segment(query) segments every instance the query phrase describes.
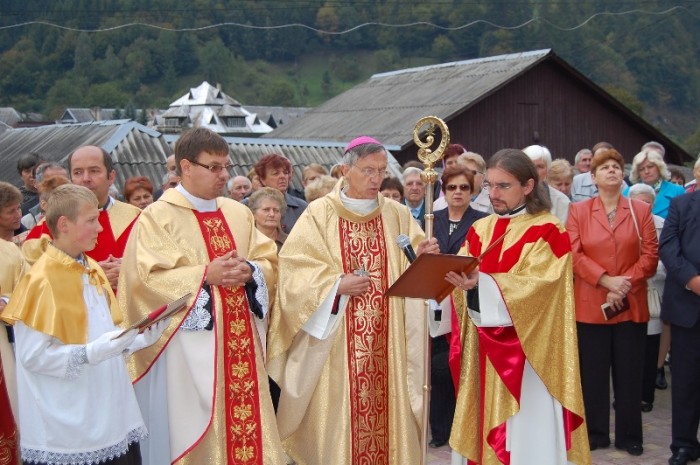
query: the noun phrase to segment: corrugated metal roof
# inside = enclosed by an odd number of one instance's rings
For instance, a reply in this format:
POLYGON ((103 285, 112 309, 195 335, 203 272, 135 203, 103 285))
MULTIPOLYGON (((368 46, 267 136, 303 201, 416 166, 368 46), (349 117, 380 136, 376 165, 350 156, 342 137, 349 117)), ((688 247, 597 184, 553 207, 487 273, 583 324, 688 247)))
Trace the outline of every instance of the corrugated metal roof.
MULTIPOLYGON (((19 185, 21 181, 16 170, 16 161, 22 155, 30 151, 38 152, 45 160, 63 162, 72 151, 81 146, 88 145, 101 146, 112 155, 117 173, 116 185, 120 191, 126 177, 147 176, 158 188, 166 171, 165 160, 173 151, 174 144, 180 135, 164 135, 157 131, 129 120, 116 120, 90 123, 55 125, 8 130, 0 133, 0 180, 19 185)), ((263 155, 277 153, 289 158, 293 166, 292 187, 301 189, 302 170, 307 164, 318 163, 329 169, 341 161, 346 142, 342 142, 225 137, 230 147, 230 153, 234 168, 234 174, 246 175, 263 155)), ((400 177, 401 169, 395 158, 389 153, 389 169, 394 176, 400 177)), ((388 145, 387 150, 398 151, 401 147, 388 145)))
POLYGON ((412 142, 412 132, 416 122, 422 117, 432 115, 447 120, 483 98, 550 54, 551 50, 542 50, 455 62, 378 74, 310 111, 300 118, 288 122, 263 137, 269 138, 318 139, 325 140, 346 141, 362 134, 373 136, 383 143, 402 146, 412 142))
POLYGON ((16 169, 17 158, 30 151, 38 152, 45 160, 63 162, 72 151, 81 146, 88 145, 102 146, 114 158, 117 175, 116 184, 121 188, 125 179, 131 176, 140 175, 149 177, 156 185, 160 185, 162 177, 165 172, 165 159, 173 152, 161 133, 129 120, 114 120, 101 122, 74 124, 53 125, 9 130, 0 133, 0 180, 19 185, 20 179, 16 169))
MULTIPOLYGON (((234 175, 246 175, 263 155, 275 153, 283 155, 291 161, 293 169, 292 187, 302 191, 301 181, 303 168, 312 163, 319 163, 329 171, 333 165, 340 163, 347 142, 342 143, 325 141, 270 139, 230 137, 223 137, 230 145, 230 154, 234 167, 234 175)), ((393 155, 389 154, 389 169, 393 175, 400 178, 401 168, 393 155)), ((173 147, 179 136, 173 135, 165 135, 164 139, 173 147)), ((399 146, 385 146, 390 151, 399 151, 399 146)))

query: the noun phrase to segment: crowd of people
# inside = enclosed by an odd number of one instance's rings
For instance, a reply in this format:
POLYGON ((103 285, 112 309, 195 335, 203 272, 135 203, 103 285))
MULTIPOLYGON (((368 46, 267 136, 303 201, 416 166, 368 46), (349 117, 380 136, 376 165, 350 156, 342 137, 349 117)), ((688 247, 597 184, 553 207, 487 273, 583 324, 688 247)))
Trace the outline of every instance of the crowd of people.
POLYGON ((389 175, 387 151, 379 141, 365 135, 350 141, 340 162, 329 171, 315 163, 301 168, 303 192, 291 187, 292 162, 281 154, 263 155, 248 174, 233 176, 228 144, 217 133, 199 127, 182 133, 166 163, 167 173, 155 183, 143 175, 125 179, 121 193, 115 187, 116 174, 111 156, 100 147, 81 146, 68 156, 65 167, 31 152, 17 161, 22 187, 0 182, 0 318, 6 324, 0 331, 0 463, 95 464, 239 463, 265 465, 388 464, 421 463, 423 428, 430 428, 430 447, 451 446, 454 463, 590 464, 592 450, 613 446, 635 457, 643 454, 642 416, 654 408, 655 389, 667 389, 665 363, 673 366, 671 465, 681 465, 700 458, 700 252, 696 238, 700 216, 700 160, 694 165, 694 179, 686 187, 683 173, 667 166, 662 145, 649 141, 634 158, 627 177, 623 155, 606 141, 576 153, 574 165, 540 145, 498 151, 487 159, 454 143, 447 147, 434 193, 434 237, 425 238, 426 186, 419 162, 407 162, 400 179, 389 175), (386 291, 411 264, 395 240, 404 234, 417 254, 480 256, 478 268, 449 271, 443 278, 454 290, 443 302, 432 301, 426 316, 422 300, 387 296, 386 291), (431 389, 429 425, 423 425, 422 394, 427 350, 431 389), (159 321, 154 311, 182 297, 184 308, 159 321), (610 432, 610 406, 615 410, 614 433, 610 432))

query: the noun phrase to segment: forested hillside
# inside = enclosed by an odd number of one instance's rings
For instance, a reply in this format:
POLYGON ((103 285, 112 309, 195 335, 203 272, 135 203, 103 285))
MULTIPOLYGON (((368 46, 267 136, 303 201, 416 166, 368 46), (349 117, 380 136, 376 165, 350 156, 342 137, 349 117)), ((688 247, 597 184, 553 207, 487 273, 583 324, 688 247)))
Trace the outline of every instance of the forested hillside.
POLYGON ((530 0, 452 1, 361 0, 295 1, 131 0, 0 0, 0 106, 13 106, 21 112, 38 111, 53 119, 66 106, 134 107, 139 108, 166 107, 169 102, 203 81, 222 84, 225 92, 248 105, 314 106, 377 72, 427 64, 545 48, 549 48, 694 153, 700 151, 700 1, 530 0))

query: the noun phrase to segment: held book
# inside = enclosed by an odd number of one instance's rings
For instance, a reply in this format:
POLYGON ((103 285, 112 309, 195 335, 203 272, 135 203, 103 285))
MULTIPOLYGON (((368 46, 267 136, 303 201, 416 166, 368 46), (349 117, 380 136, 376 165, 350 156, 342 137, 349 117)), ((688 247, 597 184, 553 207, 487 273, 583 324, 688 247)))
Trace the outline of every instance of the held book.
POLYGON ((178 299, 155 310, 150 313, 142 319, 135 323, 115 337, 115 339, 120 337, 131 330, 136 328, 141 333, 151 326, 162 320, 172 316, 187 308, 187 302, 192 297, 192 293, 187 293, 178 299))
POLYGON ((622 301, 622 305, 620 309, 616 309, 607 302, 601 305, 601 310, 606 321, 609 320, 630 309, 630 305, 626 296, 622 301))
POLYGON ((387 291, 386 295, 390 296, 429 299, 433 299, 440 302, 452 292, 454 286, 445 279, 446 274, 451 271, 468 274, 472 272, 479 264, 482 258, 487 254, 498 244, 502 242, 508 231, 507 230, 486 248, 479 257, 442 254, 421 254, 394 283, 387 291))
POLYGON ((434 299, 439 303, 452 292, 454 286, 444 279, 449 271, 468 274, 478 266, 479 258, 466 256, 442 254, 421 254, 394 283, 385 293, 389 296, 434 299))

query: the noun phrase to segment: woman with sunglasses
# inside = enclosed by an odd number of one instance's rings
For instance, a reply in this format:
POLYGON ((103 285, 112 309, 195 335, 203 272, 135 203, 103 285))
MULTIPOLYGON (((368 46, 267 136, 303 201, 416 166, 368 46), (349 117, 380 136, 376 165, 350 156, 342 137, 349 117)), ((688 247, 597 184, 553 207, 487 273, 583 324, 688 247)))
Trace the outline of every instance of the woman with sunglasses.
MULTIPOLYGON (((488 214, 469 207, 474 189, 474 177, 470 169, 458 165, 446 168, 441 177, 441 187, 447 204, 447 208, 434 212, 434 235, 437 240, 442 253, 456 254, 465 240, 466 234, 473 223, 488 214)), ((430 425, 432 438, 430 447, 440 447, 447 443, 450 435, 455 406, 455 389, 448 364, 450 333, 432 338, 431 383, 430 425)))

